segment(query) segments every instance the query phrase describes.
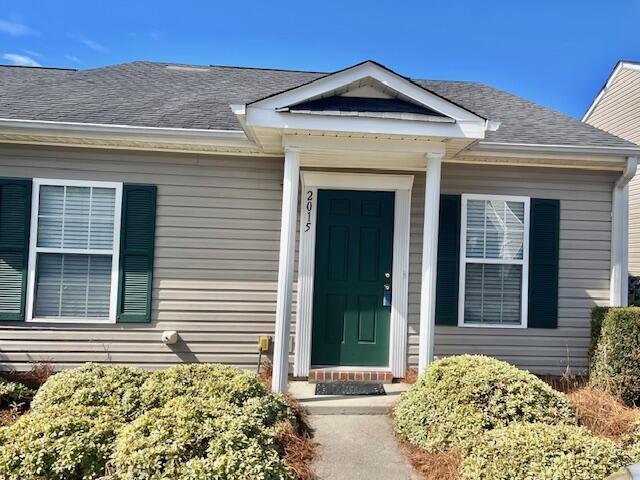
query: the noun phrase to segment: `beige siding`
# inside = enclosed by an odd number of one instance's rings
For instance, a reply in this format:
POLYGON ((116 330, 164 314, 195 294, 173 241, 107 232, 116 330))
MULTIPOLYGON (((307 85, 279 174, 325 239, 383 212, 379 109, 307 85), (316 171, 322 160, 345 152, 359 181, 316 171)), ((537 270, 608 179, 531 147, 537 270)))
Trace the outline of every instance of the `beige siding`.
MULTIPOLYGON (((592 172, 576 170, 450 165, 443 167, 442 192, 455 194, 466 193, 521 195, 537 198, 552 198, 561 200, 559 323, 558 329, 523 329, 436 327, 436 355, 440 356, 464 353, 478 353, 494 356, 539 373, 561 373, 568 366, 577 370, 586 368, 586 354, 590 339, 590 310, 596 305, 604 305, 608 302, 609 276, 611 191, 615 173, 592 172)), ((412 229, 410 259, 409 363, 416 366, 418 354, 420 270, 424 180, 423 175, 416 175, 412 206, 412 229)))
POLYGON ((274 329, 275 296, 281 199, 282 159, 127 153, 100 153, 79 150, 27 149, 16 147, 0 147, 0 176, 79 179, 150 183, 158 185, 156 248, 153 293, 153 322, 147 325, 61 326, 4 322, 0 324, 0 368, 27 368, 30 361, 49 361, 63 367, 87 361, 108 361, 139 364, 153 368, 183 361, 222 362, 253 368, 257 361, 256 345, 259 334, 272 334, 274 329), (160 341, 161 331, 179 330, 182 340, 174 347, 164 346, 160 341))
MULTIPOLYGON (((0 327, 0 368, 27 368, 31 361, 42 360, 64 367, 87 361, 108 361, 137 364, 155 368, 182 361, 223 362, 250 368, 257 364, 256 341, 260 334, 273 334, 281 193, 282 159, 129 153, 100 153, 78 150, 35 149, 0 147, 0 176, 61 178, 153 183, 158 185, 158 209, 153 299, 153 322, 147 325, 65 326, 1 322, 0 327), (172 348, 159 343, 162 330, 178 330, 183 341, 172 348)), ((560 327, 556 330, 514 330, 437 327, 436 354, 441 355, 470 352, 497 356, 535 371, 560 373, 568 363, 574 368, 584 368, 589 337, 589 311, 596 304, 607 304, 608 293, 611 186, 616 174, 573 170, 480 166, 446 165, 442 172, 444 193, 496 193, 561 199, 560 327)), ((413 199, 410 269, 409 363, 417 362, 424 173, 416 173, 413 199)))
MULTIPOLYGON (((640 70, 634 70, 623 68, 611 83, 608 89, 586 121, 589 124, 640 145, 640 70)), ((632 275, 640 275, 640 175, 637 175, 630 184, 629 195, 629 270, 632 275)))

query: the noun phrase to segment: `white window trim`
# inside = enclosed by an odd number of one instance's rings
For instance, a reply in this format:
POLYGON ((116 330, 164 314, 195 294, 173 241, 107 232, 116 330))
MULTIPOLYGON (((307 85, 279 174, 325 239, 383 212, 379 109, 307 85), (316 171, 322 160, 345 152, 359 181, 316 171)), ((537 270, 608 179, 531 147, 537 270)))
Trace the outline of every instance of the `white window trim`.
POLYGON ((28 272, 25 322, 84 324, 111 324, 116 322, 119 270, 122 195, 123 184, 119 182, 109 182, 34 178, 33 182, 30 229, 28 272), (78 253, 92 255, 112 255, 111 286, 109 315, 107 319, 74 317, 38 318, 33 316, 34 310, 36 270, 36 263, 37 253, 78 253), (40 189, 42 185, 108 188, 115 189, 115 200, 113 249, 80 249, 58 248, 37 247, 38 229, 38 216, 40 189))
POLYGON ((530 207, 530 197, 522 196, 512 196, 477 194, 461 194, 461 219, 459 285, 458 320, 458 326, 469 328, 499 328, 520 329, 527 328, 528 322, 528 287, 529 253, 530 207), (492 323, 483 324, 475 323, 464 323, 464 309, 466 270, 466 263, 497 264, 511 264, 522 265, 521 317, 521 324, 515 325, 492 323), (466 259, 467 216, 467 200, 493 200, 524 202, 524 227, 523 250, 523 259, 519 260, 493 259, 466 259))

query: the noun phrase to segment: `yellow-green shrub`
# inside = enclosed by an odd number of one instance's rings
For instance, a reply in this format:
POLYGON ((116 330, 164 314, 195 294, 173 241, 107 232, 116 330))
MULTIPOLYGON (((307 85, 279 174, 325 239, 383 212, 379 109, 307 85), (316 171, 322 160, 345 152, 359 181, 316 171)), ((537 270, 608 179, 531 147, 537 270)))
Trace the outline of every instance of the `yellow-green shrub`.
POLYGON ((24 415, 13 425, 0 428, 0 477, 4 480, 90 480, 104 476, 106 463, 111 454, 116 433, 122 424, 120 419, 114 416, 108 407, 90 407, 75 405, 64 405, 51 407, 24 415))
POLYGON ((247 399, 264 396, 271 393, 263 386, 256 374, 247 371, 232 367, 215 364, 182 364, 163 370, 153 372, 144 384, 141 390, 141 396, 143 404, 146 408, 160 407, 175 398, 181 396, 188 396, 206 398, 211 397, 223 399, 237 405, 242 405, 247 399))
POLYGON ((575 424, 574 414, 567 398, 530 373, 518 369, 510 364, 487 357, 474 355, 462 355, 435 361, 413 387, 402 395, 394 411, 396 432, 413 444, 431 451, 458 445, 468 437, 515 422, 540 422, 550 424, 575 424))
POLYGON ((640 307, 635 307, 610 309, 604 317, 600 337, 595 352, 590 375, 590 385, 622 398, 629 405, 640 405, 640 307))
POLYGON ((20 383, 13 382, 0 378, 0 406, 6 406, 16 402, 27 401, 35 395, 35 391, 20 383))
POLYGON ((293 474, 280 458, 275 440, 276 419, 272 416, 274 396, 269 395, 265 397, 248 399, 243 406, 233 405, 226 401, 214 398, 181 397, 167 403, 164 407, 151 409, 128 425, 119 434, 113 459, 116 475, 119 480, 162 480, 185 479, 197 480, 220 479, 260 479, 264 480, 293 479, 293 474))
POLYGON ((487 432, 483 436, 467 443, 460 471, 461 480, 593 480, 602 479, 632 462, 630 456, 612 441, 594 436, 585 428, 566 425, 554 425, 523 423, 515 423, 506 427, 487 432))
POLYGON ((73 405, 94 406, 108 406, 126 418, 132 418, 140 413, 140 388, 147 378, 148 372, 144 369, 125 366, 105 365, 88 363, 78 368, 65 370, 50 377, 38 391, 31 405, 32 409, 38 410, 54 406, 69 406, 73 405))

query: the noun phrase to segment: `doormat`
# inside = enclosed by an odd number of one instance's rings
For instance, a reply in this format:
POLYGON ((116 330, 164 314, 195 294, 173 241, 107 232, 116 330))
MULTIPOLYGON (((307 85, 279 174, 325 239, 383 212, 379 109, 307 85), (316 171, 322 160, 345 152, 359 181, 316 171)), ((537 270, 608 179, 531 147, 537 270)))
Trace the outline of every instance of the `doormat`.
POLYGON ((332 382, 316 383, 315 395, 386 395, 383 385, 380 383, 367 383, 351 381, 340 381, 336 382, 332 382))

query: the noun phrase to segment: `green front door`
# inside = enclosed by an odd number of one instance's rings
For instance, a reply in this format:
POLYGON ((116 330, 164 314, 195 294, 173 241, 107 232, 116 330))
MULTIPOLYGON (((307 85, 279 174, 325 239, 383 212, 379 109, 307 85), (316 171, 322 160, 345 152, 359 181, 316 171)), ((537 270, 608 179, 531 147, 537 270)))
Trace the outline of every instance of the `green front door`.
POLYGON ((312 345, 312 366, 388 366, 390 318, 394 204, 394 192, 382 192, 328 190, 319 190, 317 202, 316 252, 315 265, 312 345))

